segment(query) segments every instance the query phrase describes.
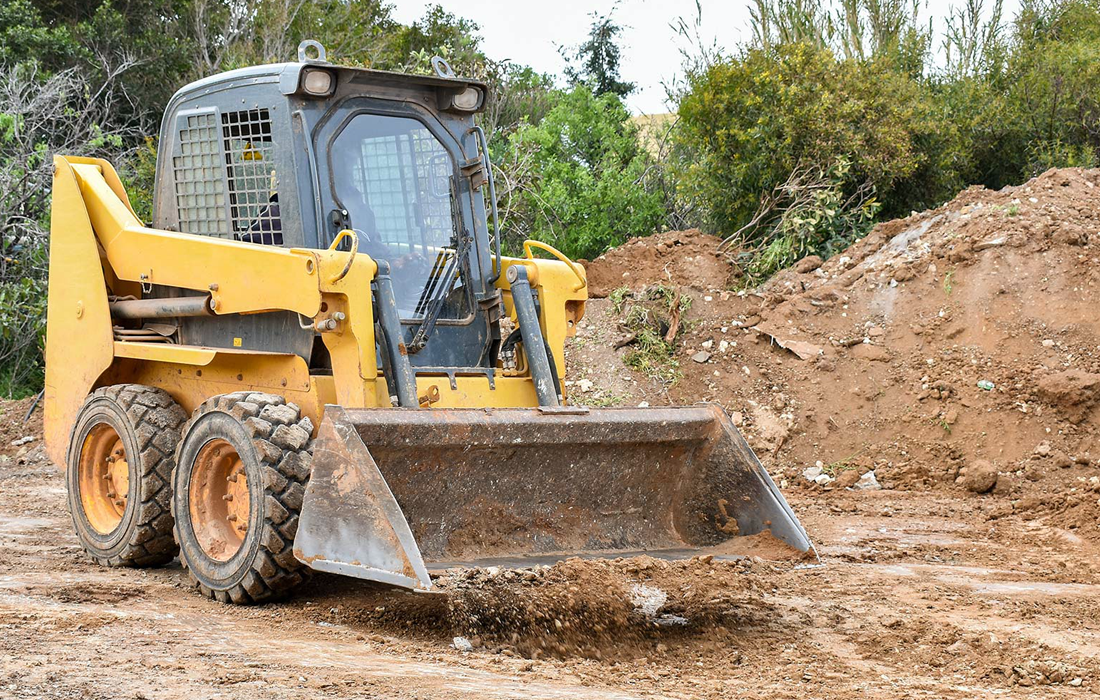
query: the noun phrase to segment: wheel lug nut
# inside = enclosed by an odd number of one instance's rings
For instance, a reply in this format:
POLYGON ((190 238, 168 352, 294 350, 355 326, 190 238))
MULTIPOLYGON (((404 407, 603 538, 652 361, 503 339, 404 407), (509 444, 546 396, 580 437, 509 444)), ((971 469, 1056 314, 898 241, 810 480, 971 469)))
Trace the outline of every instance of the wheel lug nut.
POLYGON ((107 496, 112 499, 116 497, 116 493, 114 492, 108 492, 107 496))
POLYGON ((235 514, 231 514, 227 516, 227 520, 231 522, 235 522, 237 520, 237 516, 235 514))
POLYGON ((226 501, 232 501, 233 499, 233 495, 231 494, 226 494, 221 498, 226 501))
POLYGON ((125 505, 125 501, 121 499, 116 499, 114 502, 115 505, 121 507, 125 505))

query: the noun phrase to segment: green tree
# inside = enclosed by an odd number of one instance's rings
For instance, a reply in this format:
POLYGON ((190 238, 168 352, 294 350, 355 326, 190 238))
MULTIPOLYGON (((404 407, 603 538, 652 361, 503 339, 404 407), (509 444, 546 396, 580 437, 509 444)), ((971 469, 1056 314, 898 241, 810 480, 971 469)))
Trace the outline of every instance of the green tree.
POLYGON ((651 163, 647 153, 640 147, 637 131, 620 99, 613 93, 597 96, 584 84, 557 94, 554 106, 537 125, 522 125, 503 149, 501 192, 503 222, 513 249, 518 241, 528 237, 548 242, 574 257, 591 258, 633 236, 649 235, 657 230, 664 214, 660 196, 647 190, 646 183, 651 163))
POLYGON ((1017 149, 1016 156, 1021 172, 1012 174, 1014 179, 1037 174, 1050 167, 1095 165, 1100 151, 1100 4, 1087 0, 1065 0, 1051 3, 1027 2, 1016 21, 1016 45, 1006 68, 1007 99, 1013 112, 1017 149))
POLYGON ((635 90, 636 84, 622 80, 620 73, 621 50, 616 42, 623 29, 613 20, 613 10, 607 14, 591 13, 592 22, 588 39, 571 50, 561 49, 562 56, 566 59, 565 75, 573 85, 587 84, 597 97, 611 92, 623 98, 635 90))

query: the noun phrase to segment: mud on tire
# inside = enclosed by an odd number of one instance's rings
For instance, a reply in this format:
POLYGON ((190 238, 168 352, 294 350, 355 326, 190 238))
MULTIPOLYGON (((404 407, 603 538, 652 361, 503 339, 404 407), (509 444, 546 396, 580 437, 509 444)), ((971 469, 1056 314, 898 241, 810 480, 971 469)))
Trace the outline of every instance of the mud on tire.
POLYGON ((297 406, 276 395, 253 392, 242 392, 212 397, 197 408, 186 426, 176 454, 177 467, 174 475, 172 508, 180 557, 195 586, 205 595, 225 603, 257 603, 281 597, 306 580, 310 571, 293 556, 292 547, 310 469, 313 425, 308 417, 302 417, 297 406))
POLYGON ((69 508, 77 535, 85 551, 101 565, 145 567, 161 565, 173 559, 177 553, 170 507, 171 478, 176 450, 187 415, 168 393, 158 388, 134 384, 123 384, 96 389, 86 400, 77 417, 70 438, 66 468, 66 480, 69 508))

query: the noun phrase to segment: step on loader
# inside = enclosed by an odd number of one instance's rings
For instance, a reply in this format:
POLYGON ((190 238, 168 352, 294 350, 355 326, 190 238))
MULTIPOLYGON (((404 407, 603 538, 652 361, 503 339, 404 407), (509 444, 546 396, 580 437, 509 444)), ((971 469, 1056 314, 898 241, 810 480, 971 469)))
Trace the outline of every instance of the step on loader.
POLYGON ((81 545, 102 565, 153 566, 179 556, 199 591, 222 602, 254 603, 290 592, 312 569, 431 591, 430 569, 463 562, 528 563, 567 556, 688 555, 741 536, 769 532, 798 551, 810 550, 810 540, 780 493, 720 406, 584 409, 567 401, 563 344, 585 312, 586 271, 547 244, 528 240, 521 258, 503 256, 486 138, 475 119, 489 98, 485 84, 455 77, 446 62, 435 58, 433 77, 330 65, 320 44, 304 42, 296 62, 237 69, 181 88, 167 106, 159 141, 152 226, 140 222, 114 169, 104 160, 59 156, 55 159, 50 260, 45 411, 48 454, 66 469, 70 511, 81 545))

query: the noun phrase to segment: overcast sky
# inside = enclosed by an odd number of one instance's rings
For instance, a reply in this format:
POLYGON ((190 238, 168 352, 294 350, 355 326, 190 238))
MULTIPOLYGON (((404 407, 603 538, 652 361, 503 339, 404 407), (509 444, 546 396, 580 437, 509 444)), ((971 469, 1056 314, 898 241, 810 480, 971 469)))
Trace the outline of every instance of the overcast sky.
MULTIPOLYGON (((395 0, 396 18, 406 24, 419 19, 430 4, 440 4, 448 11, 475 21, 479 26, 485 52, 495 59, 510 59, 541 71, 561 75, 564 64, 556 46, 579 44, 587 35, 593 11, 608 12, 616 0, 429 0, 395 0)), ((667 111, 662 83, 676 77, 681 61, 680 49, 684 47, 671 26, 681 15, 691 23, 695 15, 695 0, 620 0, 614 18, 625 27, 620 41, 624 52, 622 72, 624 78, 637 84, 638 90, 627 99, 630 106, 637 113, 655 113, 667 111)), ((731 48, 750 36, 748 0, 701 0, 704 36, 707 43, 715 39, 719 46, 731 48)), ((959 4, 949 0, 928 0, 921 13, 925 21, 930 17, 939 32, 951 6, 959 4)), ((1005 0, 1005 18, 1012 18, 1018 9, 1020 0, 1005 0)))

